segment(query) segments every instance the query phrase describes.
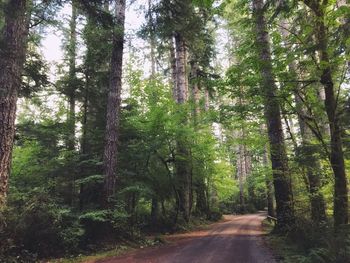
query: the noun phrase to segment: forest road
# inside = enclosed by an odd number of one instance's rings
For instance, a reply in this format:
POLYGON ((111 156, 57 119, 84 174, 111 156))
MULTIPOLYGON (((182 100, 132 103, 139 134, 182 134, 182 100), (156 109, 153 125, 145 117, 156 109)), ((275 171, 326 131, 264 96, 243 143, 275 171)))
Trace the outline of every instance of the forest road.
POLYGON ((226 215, 223 221, 211 225, 208 229, 181 234, 172 235, 167 239, 171 243, 158 247, 141 249, 129 254, 123 256, 97 261, 99 263, 195 263, 274 263, 276 262, 268 248, 264 247, 262 238, 263 232, 261 226, 262 220, 267 217, 265 213, 257 213, 259 214, 239 215, 235 216, 231 215, 226 215))

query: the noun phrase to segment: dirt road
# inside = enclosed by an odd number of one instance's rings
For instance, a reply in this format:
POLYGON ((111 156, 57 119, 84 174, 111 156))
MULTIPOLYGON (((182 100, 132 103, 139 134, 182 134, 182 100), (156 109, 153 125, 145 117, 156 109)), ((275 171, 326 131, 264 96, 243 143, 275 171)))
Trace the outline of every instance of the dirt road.
POLYGON ((262 232, 261 227, 261 223, 265 216, 262 212, 258 214, 235 216, 225 216, 225 221, 214 224, 207 230, 197 231, 189 233, 175 235, 170 237, 170 244, 155 248, 147 248, 124 256, 98 261, 100 263, 195 263, 275 263, 270 251, 264 247, 261 238, 262 232))

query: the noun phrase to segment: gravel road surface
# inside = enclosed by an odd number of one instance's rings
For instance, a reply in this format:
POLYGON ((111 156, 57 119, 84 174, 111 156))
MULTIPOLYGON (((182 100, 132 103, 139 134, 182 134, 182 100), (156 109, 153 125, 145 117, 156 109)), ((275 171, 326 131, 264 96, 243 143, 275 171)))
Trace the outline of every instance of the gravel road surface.
POLYGON ((183 234, 178 234, 168 237, 169 244, 157 247, 141 249, 131 253, 118 257, 98 261, 98 263, 275 263, 270 251, 264 245, 261 237, 263 234, 261 227, 261 222, 267 216, 263 212, 258 214, 242 215, 232 216, 234 215, 226 215, 223 221, 212 225, 207 230, 196 231, 183 234))

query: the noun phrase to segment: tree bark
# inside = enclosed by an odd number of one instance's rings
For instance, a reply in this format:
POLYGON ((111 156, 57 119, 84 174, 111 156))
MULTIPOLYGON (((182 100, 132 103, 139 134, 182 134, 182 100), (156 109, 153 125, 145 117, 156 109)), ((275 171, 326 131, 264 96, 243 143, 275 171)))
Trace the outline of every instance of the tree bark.
POLYGON ((279 101, 277 95, 277 88, 273 74, 269 38, 264 13, 264 0, 253 0, 253 7, 255 20, 256 38, 256 42, 259 54, 261 75, 261 84, 264 100, 264 112, 267 123, 267 127, 270 146, 270 151, 273 174, 273 180, 275 192, 277 221, 276 229, 283 231, 294 225, 295 219, 293 205, 292 188, 287 156, 284 142, 281 118, 281 113, 279 101))
MULTIPOLYGON (((156 56, 155 58, 156 41, 154 27, 154 23, 152 15, 152 0, 148 0, 148 24, 150 32, 149 37, 150 48, 151 68, 151 74, 150 79, 154 80, 156 72, 156 56)), ((151 227, 155 229, 156 229, 158 225, 159 215, 159 203, 157 197, 153 196, 151 200, 151 227)))
POLYGON ((176 60, 176 68, 177 96, 177 103, 182 104, 188 101, 188 87, 187 83, 186 64, 186 49, 185 42, 183 38, 180 33, 176 33, 178 34, 175 34, 176 60))
POLYGON ((198 65, 196 62, 192 62, 191 65, 191 74, 192 86, 191 84, 192 90, 191 88, 192 93, 193 113, 195 124, 200 114, 200 106, 199 108, 200 100, 200 92, 198 82, 198 73, 197 75, 198 69, 198 65))
POLYGON ((153 76, 154 78, 156 71, 156 59, 155 54, 156 42, 154 26, 154 23, 152 15, 152 0, 148 0, 148 23, 150 35, 149 34, 150 42, 150 47, 151 65, 151 76, 153 76))
POLYGON ((90 90, 89 92, 90 86, 90 74, 89 69, 86 69, 85 74, 85 89, 84 94, 83 109, 82 128, 81 148, 81 153, 83 154, 87 154, 88 152, 88 140, 87 136, 88 124, 89 104, 89 96, 90 90))
POLYGON ((70 36, 68 48, 69 72, 69 85, 70 85, 68 93, 69 108, 68 117, 67 124, 68 122, 68 128, 67 149, 73 151, 75 148, 75 121, 76 115, 75 111, 76 97, 76 56, 77 34, 76 30, 77 22, 77 12, 76 1, 74 0, 72 2, 72 10, 70 24, 70 36))
MULTIPOLYGON (((198 128, 198 119, 201 113, 200 104, 200 95, 198 73, 198 63, 192 60, 190 64, 191 66, 191 72, 190 76, 191 82, 191 94, 192 110, 194 126, 197 131, 198 128)), ((196 204, 196 211, 201 215, 208 215, 208 205, 206 193, 206 185, 204 176, 200 176, 196 178, 195 182, 196 204)))
MULTIPOLYGON (((246 172, 245 155, 243 142, 242 142, 238 145, 237 145, 235 150, 236 154, 236 177, 238 180, 239 192, 239 196, 240 212, 244 212, 245 208, 244 189, 244 185, 246 177, 246 172)), ((234 137, 238 139, 243 140, 243 133, 242 129, 240 129, 234 131, 234 137)), ((241 99, 240 102, 241 104, 241 99)))
POLYGON ((244 195, 244 191, 245 173, 245 167, 243 149, 243 145, 239 145, 238 149, 237 158, 237 174, 239 185, 239 195, 241 210, 241 212, 244 212, 245 208, 244 195))
POLYGON ((21 83, 21 76, 25 59, 28 32, 30 16, 27 8, 31 1, 21 0, 9 0, 6 6, 5 19, 5 24, 1 32, 0 67, 0 206, 5 205, 6 201, 11 163, 11 158, 13 146, 15 130, 16 106, 19 91, 21 83))
MULTIPOLYGON (((179 197, 181 211, 183 215, 184 220, 188 222, 190 218, 191 208, 192 193, 191 184, 191 167, 189 161, 190 157, 190 153, 187 146, 186 138, 179 138, 177 141, 177 155, 175 163, 176 167, 176 174, 178 182, 179 191, 180 199, 179 197)), ((186 69, 186 47, 184 39, 180 33, 175 33, 175 40, 176 74, 176 95, 176 102, 181 105, 188 101, 188 85, 186 69)), ((183 122, 186 123, 188 118, 185 115, 183 122)))
POLYGON ((202 178, 198 181, 196 189, 196 209, 201 215, 209 213, 208 212, 208 201, 206 193, 206 185, 203 179, 202 178))
POLYGON ((158 224, 159 212, 159 203, 157 199, 158 198, 153 197, 151 203, 151 224, 152 228, 156 229, 156 228, 158 224))
POLYGON ((122 85, 122 70, 123 58, 124 36, 125 13, 126 5, 125 0, 115 0, 115 7, 116 23, 113 34, 113 43, 110 70, 109 88, 108 92, 107 103, 106 130, 106 135, 103 161, 104 167, 104 176, 105 174, 104 185, 105 195, 107 203, 109 203, 110 199, 114 194, 115 190, 117 162, 118 140, 118 132, 120 116, 121 91, 122 85))
POLYGON ((342 146, 342 141, 341 134, 342 132, 339 118, 339 114, 337 111, 337 100, 335 96, 335 92, 328 50, 327 28, 324 21, 325 19, 325 7, 327 4, 327 0, 323 1, 322 5, 319 1, 313 0, 304 0, 304 2, 314 13, 316 17, 316 39, 318 43, 320 58, 320 64, 323 65, 320 79, 320 83, 323 85, 325 93, 325 101, 324 101, 330 129, 330 160, 334 175, 335 180, 334 187, 334 224, 337 229, 341 225, 348 223, 348 195, 347 180, 345 170, 344 158, 342 146))
POLYGON ((208 89, 205 89, 204 92, 204 102, 205 100, 204 104, 204 108, 206 112, 209 111, 210 105, 210 98, 208 89))
POLYGON ((180 138, 177 143, 177 157, 175 163, 176 167, 176 171, 177 183, 179 190, 180 208, 183 215, 184 221, 188 222, 190 218, 191 208, 191 180, 191 174, 189 162, 188 158, 189 158, 190 154, 187 148, 187 146, 183 139, 184 138, 180 138))
MULTIPOLYGON (((273 186, 273 182, 270 177, 270 173, 265 176, 266 190, 266 197, 267 201, 268 215, 272 217, 276 217, 276 214, 274 205, 273 186)), ((270 167, 271 165, 269 161, 269 153, 267 145, 265 145, 263 159, 263 163, 265 167, 270 167)), ((264 126, 263 129, 264 130, 265 130, 264 126)))
POLYGON ((173 34, 170 38, 170 57, 171 75, 171 80, 173 97, 176 102, 177 100, 177 71, 176 62, 175 47, 174 38, 173 34))

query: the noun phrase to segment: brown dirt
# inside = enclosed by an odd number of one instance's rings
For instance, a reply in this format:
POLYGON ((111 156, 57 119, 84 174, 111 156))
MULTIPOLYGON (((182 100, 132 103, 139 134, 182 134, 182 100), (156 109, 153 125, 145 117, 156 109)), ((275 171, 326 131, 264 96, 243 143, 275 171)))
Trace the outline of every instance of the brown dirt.
POLYGON ((261 226, 262 220, 267 216, 263 213, 256 214, 235 216, 231 215, 225 216, 225 220, 214 224, 207 229, 183 234, 179 234, 171 235, 165 239, 171 243, 158 247, 141 249, 123 256, 106 259, 95 262, 98 263, 275 263, 271 253, 263 244, 262 239, 263 232, 261 226))

